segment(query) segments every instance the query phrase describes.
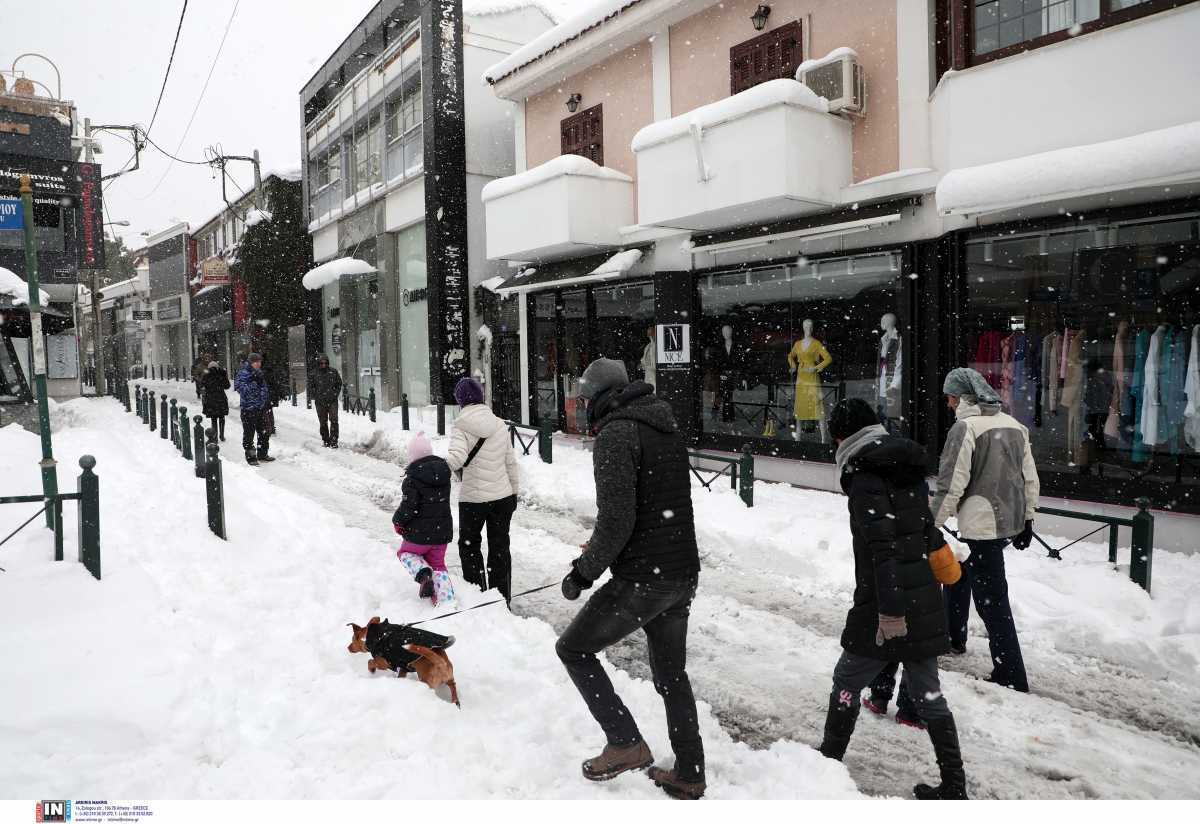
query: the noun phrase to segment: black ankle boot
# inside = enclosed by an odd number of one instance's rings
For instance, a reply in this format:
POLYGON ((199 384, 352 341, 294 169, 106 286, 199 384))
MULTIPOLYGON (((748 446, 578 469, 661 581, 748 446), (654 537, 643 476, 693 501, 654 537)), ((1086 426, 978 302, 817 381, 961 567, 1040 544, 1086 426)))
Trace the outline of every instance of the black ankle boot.
POLYGON ((849 693, 835 691, 830 697, 825 725, 823 742, 818 749, 825 757, 841 761, 854 731, 859 711, 859 702, 849 693))
POLYGON ((925 784, 917 784, 913 790, 915 798, 923 800, 966 800, 968 797, 966 792, 965 775, 954 717, 949 717, 928 721, 928 732, 935 751, 935 756, 940 770, 941 784, 936 787, 925 784))

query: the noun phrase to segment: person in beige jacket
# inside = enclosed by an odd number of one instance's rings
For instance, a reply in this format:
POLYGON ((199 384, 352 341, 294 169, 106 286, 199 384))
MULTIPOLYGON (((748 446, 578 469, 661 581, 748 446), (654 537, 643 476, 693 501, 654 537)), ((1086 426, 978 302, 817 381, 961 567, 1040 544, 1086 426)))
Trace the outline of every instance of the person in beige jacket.
POLYGON ((956 417, 943 450, 932 508, 935 526, 941 529, 948 519, 956 516, 959 536, 970 547, 971 555, 963 564, 960 581, 945 590, 952 653, 965 654, 971 596, 988 632, 993 671, 988 680, 1027 693, 1028 683, 1008 595, 1003 552, 1010 540, 1017 549, 1026 549, 1032 540, 1034 515, 1038 503, 1039 481, 1026 427, 1002 411, 1000 398, 981 374, 967 367, 950 370, 942 388, 956 417))
POLYGON ((461 410, 453 426, 447 460, 451 469, 459 479, 459 548, 463 579, 484 589, 497 588, 507 601, 511 599, 511 561, 509 531, 519 489, 519 474, 516 456, 511 444, 507 424, 485 405, 482 385, 475 378, 465 377, 455 386, 454 395, 461 410), (486 526, 488 551, 485 567, 482 552, 482 533, 486 526))

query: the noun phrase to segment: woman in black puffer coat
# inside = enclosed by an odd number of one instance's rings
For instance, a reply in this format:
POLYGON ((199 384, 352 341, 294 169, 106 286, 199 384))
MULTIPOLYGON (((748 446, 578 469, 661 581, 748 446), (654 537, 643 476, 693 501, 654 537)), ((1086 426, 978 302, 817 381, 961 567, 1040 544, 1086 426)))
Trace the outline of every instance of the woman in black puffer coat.
POLYGON ((230 387, 229 374, 214 361, 209 363, 207 369, 199 381, 200 385, 202 401, 202 409, 204 416, 212 419, 212 427, 217 433, 220 440, 224 441, 225 419, 229 412, 228 400, 226 392, 230 387))
POLYGON ((855 592, 842 637, 843 652, 835 668, 821 752, 840 761, 846 751, 860 708, 859 694, 891 660, 904 662, 904 678, 916 712, 926 722, 943 780, 939 787, 919 783, 913 790, 917 798, 966 798, 965 778, 954 719, 941 692, 936 656, 950 651, 943 599, 929 563, 928 554, 942 545, 941 535, 933 525, 925 481, 926 451, 914 441, 889 434, 872 408, 860 398, 840 402, 830 416, 830 431, 838 445, 836 460, 839 482, 848 499, 855 566, 855 592))

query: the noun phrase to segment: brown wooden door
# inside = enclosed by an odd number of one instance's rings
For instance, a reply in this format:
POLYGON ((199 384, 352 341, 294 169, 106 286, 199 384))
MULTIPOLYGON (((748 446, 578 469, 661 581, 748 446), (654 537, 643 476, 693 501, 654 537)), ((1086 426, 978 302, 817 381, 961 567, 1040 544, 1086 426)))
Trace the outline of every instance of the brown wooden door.
POLYGON ((793 21, 769 32, 732 47, 730 51, 730 74, 731 94, 739 93, 769 80, 794 77, 797 69, 803 58, 802 52, 801 25, 800 21, 793 21))
POLYGON ((569 117, 561 122, 561 154, 575 154, 588 158, 598 165, 603 166, 603 120, 602 103, 569 117))

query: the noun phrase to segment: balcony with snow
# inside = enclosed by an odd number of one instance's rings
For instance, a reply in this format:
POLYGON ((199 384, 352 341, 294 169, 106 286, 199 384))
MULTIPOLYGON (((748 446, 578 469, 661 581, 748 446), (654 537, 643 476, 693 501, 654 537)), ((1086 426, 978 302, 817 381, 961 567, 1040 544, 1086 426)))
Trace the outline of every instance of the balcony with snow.
POLYGON ((830 112, 828 101, 803 84, 793 79, 777 79, 640 130, 631 144, 637 160, 639 224, 700 230, 799 216, 826 210, 842 203, 841 190, 852 182, 852 123, 830 112))
POLYGON ((576 155, 562 155, 530 170, 490 182, 481 192, 485 210, 488 259, 543 261, 592 254, 622 245, 618 228, 635 224, 634 185, 631 177, 576 155))

